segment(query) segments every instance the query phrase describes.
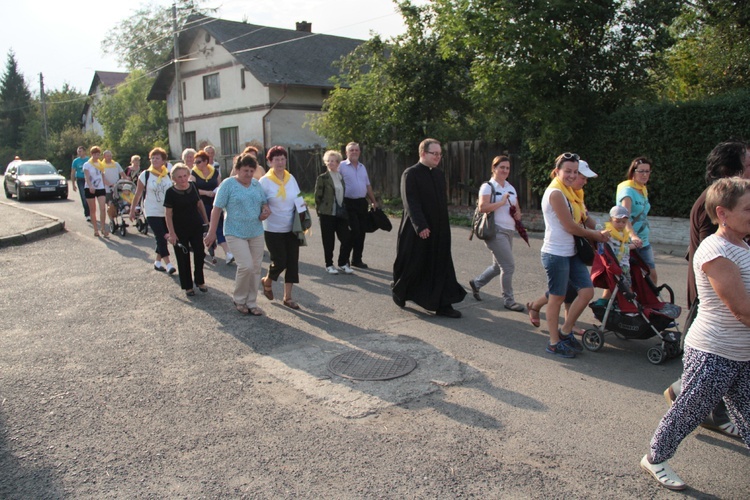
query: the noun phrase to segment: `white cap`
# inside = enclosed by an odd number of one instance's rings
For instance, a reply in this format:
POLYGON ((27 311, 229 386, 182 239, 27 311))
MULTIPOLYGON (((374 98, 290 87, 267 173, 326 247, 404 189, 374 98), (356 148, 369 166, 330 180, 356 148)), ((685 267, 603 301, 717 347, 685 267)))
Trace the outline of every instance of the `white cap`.
POLYGON ((630 214, 626 207, 620 205, 616 205, 610 210, 609 214, 611 218, 617 218, 615 219, 624 218, 628 218, 630 214))
POLYGON ((578 172, 588 178, 594 178, 599 176, 589 167, 589 165, 585 160, 579 160, 578 172))

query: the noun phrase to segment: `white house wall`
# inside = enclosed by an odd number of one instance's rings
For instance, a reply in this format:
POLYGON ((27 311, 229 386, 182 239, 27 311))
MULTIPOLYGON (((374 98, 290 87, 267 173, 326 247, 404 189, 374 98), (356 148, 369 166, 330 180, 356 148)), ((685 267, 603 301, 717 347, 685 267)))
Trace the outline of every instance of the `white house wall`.
MULTIPOLYGON (((241 86, 243 68, 223 46, 217 45, 212 37, 206 42, 205 32, 200 32, 187 53, 181 56, 187 60, 179 65, 185 92, 183 107, 185 132, 195 132, 197 145, 209 143, 215 146, 219 155, 226 155, 221 149, 220 128, 237 127, 240 150, 248 142, 263 143, 262 118, 276 102, 277 106, 267 118, 266 134, 269 145, 278 144, 294 147, 311 147, 325 143, 322 138, 303 125, 308 121, 307 115, 320 109, 324 96, 320 88, 288 88, 284 97, 284 90, 279 86, 266 87, 254 77, 250 71, 245 69, 245 89, 241 86), (220 97, 213 99, 203 99, 203 76, 219 73, 220 97)), ((177 156, 180 150, 176 80, 172 84, 167 97, 167 110, 169 121, 169 139, 172 155, 177 156)))

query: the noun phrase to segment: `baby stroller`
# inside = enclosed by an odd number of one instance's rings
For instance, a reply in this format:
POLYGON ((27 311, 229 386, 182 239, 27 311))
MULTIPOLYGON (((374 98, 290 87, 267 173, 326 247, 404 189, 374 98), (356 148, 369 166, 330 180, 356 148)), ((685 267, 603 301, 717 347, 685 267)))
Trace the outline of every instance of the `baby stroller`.
POLYGON ((112 189, 112 195, 110 232, 114 233, 119 232, 120 236, 125 236, 127 232, 126 229, 128 226, 125 221, 125 217, 129 215, 131 205, 134 198, 136 186, 130 179, 120 179, 114 185, 112 189))
POLYGON ((596 253, 591 273, 594 286, 611 290, 612 294, 609 300, 600 299, 589 304, 596 318, 602 323, 598 328, 585 330, 581 341, 585 348, 591 351, 598 351, 603 347, 605 333, 611 332, 623 340, 642 340, 656 336, 662 341, 647 351, 647 358, 653 364, 659 364, 668 359, 674 358, 682 354, 681 341, 681 333, 677 328, 676 319, 681 315, 681 308, 674 304, 674 291, 666 284, 656 287, 650 278, 648 267, 634 250, 630 252, 630 273, 632 285, 629 287, 613 251, 609 245, 603 244, 596 253), (662 301, 660 295, 663 289, 669 293, 669 302, 662 301))

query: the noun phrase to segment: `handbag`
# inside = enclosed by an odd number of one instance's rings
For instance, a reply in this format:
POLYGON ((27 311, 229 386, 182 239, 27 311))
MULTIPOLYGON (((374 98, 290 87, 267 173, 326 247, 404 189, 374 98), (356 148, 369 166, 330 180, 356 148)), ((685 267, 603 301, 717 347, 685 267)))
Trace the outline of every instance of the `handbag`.
POLYGON ((379 208, 369 207, 365 230, 368 234, 380 229, 388 232, 392 230, 392 224, 386 214, 379 208))
POLYGON ((594 249, 586 238, 579 236, 574 235, 576 253, 579 258, 585 265, 590 266, 593 264, 594 258, 594 249))
MULTIPOLYGON (((475 234, 480 240, 490 240, 495 237, 496 232, 494 212, 490 212, 482 213, 479 208, 479 198, 472 220, 472 231, 469 238, 471 240, 475 234)), ((495 192, 494 188, 491 184, 492 192, 490 202, 495 203, 495 192)))

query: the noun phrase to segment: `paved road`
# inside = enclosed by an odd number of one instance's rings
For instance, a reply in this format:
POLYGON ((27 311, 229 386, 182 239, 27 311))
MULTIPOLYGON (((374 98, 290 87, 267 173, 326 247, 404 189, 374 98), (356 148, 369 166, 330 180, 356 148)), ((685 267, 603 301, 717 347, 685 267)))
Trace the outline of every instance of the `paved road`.
MULTIPOLYGON (((463 319, 436 318, 414 306, 399 310, 389 298, 390 271, 395 249, 395 232, 369 235, 365 257, 371 268, 351 276, 326 276, 317 226, 301 256, 302 281, 295 295, 303 309, 297 313, 261 298, 266 318, 239 317, 229 299, 234 269, 223 264, 208 267, 209 294, 186 300, 175 278, 151 270, 153 239, 137 234, 96 240, 76 200, 67 201, 36 201, 24 206, 65 220, 66 232, 21 246, 1 249, 0 385, 0 498, 136 496, 396 498, 511 497, 666 498, 671 495, 639 471, 638 462, 665 407, 661 391, 681 373, 679 360, 653 367, 644 356, 652 341, 621 341, 611 335, 602 351, 563 361, 545 354, 546 331, 531 327, 526 315, 503 310, 496 282, 485 288, 482 303, 469 297, 459 306, 463 319), (351 348, 394 350, 414 357, 420 365, 409 375, 389 382, 354 382, 329 374, 327 361, 351 348)), ((749 453, 738 442, 701 429, 685 440, 672 464, 692 487, 687 494, 699 498, 750 498, 749 453)), ((545 290, 537 235, 532 235, 531 248, 516 240, 517 267, 515 286, 518 302, 531 300, 545 290)), ((468 242, 468 230, 454 227, 453 248, 458 277, 465 284, 489 263, 489 255, 481 242, 468 242)), ((679 304, 684 302, 685 265, 680 248, 658 247, 657 262, 661 278, 674 286, 679 304)))

